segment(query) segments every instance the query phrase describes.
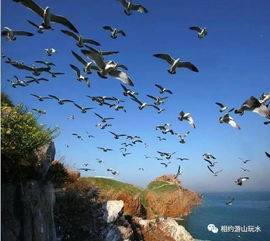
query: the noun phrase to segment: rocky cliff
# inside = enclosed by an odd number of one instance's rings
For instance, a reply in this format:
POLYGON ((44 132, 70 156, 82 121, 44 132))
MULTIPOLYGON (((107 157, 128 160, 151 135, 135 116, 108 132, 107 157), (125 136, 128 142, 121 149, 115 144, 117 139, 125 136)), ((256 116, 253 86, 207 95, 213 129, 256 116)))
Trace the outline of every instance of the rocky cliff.
POLYGON ((176 179, 174 175, 165 175, 156 179, 148 185, 147 189, 143 193, 143 202, 145 207, 147 211, 147 218, 151 219, 158 216, 173 217, 175 218, 188 215, 191 211, 191 208, 196 205, 200 204, 200 195, 181 186, 180 180, 176 179))
POLYGON ((51 181, 47 179, 47 174, 52 161, 54 160, 55 151, 54 144, 52 143, 44 146, 38 150, 35 154, 36 165, 31 167, 32 171, 36 175, 31 178, 15 182, 2 182, 1 193, 1 205, 2 227, 1 232, 2 236, 2 240, 15 241, 56 241, 56 237, 53 208, 55 200, 54 195, 54 188, 51 181))
POLYGON ((124 213, 133 216, 146 217, 150 219, 160 216, 172 217, 175 218, 188 215, 191 211, 192 207, 199 204, 201 199, 200 195, 183 187, 178 179, 175 179, 175 175, 164 175, 157 178, 148 185, 146 189, 141 189, 128 184, 123 183, 108 179, 98 178, 87 178, 87 180, 99 189, 101 201, 114 200, 123 200, 125 204, 124 213), (106 185, 102 184, 106 181, 106 185))

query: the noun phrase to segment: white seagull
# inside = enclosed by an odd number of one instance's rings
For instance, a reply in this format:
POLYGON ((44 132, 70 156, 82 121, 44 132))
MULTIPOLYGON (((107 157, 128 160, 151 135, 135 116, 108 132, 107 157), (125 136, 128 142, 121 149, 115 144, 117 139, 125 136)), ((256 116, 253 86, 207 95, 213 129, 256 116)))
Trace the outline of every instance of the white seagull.
POLYGON ((121 34, 122 36, 126 36, 125 32, 122 30, 117 29, 110 26, 103 26, 103 29, 108 30, 111 32, 111 38, 116 39, 118 34, 121 34))
POLYGON ((11 29, 8 27, 4 27, 5 31, 4 29, 1 33, 1 35, 6 37, 8 41, 12 41, 16 40, 16 37, 14 36, 33 36, 33 34, 29 32, 23 31, 15 31, 11 29))
POLYGON ((160 58, 168 62, 170 66, 169 70, 167 71, 171 74, 175 74, 176 72, 176 68, 187 68, 192 71, 196 72, 200 72, 199 71, 196 66, 195 66, 190 62, 184 62, 180 61, 180 58, 174 59, 169 55, 167 54, 155 54, 152 56, 159 58, 160 58))
POLYGON ((181 121, 186 120, 194 129, 195 127, 195 123, 190 115, 190 113, 186 113, 182 111, 179 113, 179 115, 178 119, 181 121))
POLYGON ((129 16, 130 14, 131 16, 131 11, 137 11, 141 13, 147 13, 148 11, 144 6, 136 4, 132 4, 131 1, 122 0, 118 0, 116 1, 120 2, 125 9, 124 10, 125 14, 129 16))
POLYGON ((207 34, 207 29, 206 28, 202 28, 197 26, 192 26, 194 27, 190 27, 190 30, 193 30, 198 32, 198 38, 202 38, 206 36, 207 34))

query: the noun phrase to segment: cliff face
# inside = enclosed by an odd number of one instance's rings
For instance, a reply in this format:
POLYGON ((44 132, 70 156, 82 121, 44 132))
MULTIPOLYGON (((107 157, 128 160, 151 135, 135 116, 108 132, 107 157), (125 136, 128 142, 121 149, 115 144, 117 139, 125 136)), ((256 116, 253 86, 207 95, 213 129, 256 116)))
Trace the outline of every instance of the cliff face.
POLYGON ((2 219, 2 240, 15 241, 56 241, 56 236, 54 222, 53 206, 55 201, 54 196, 54 189, 52 183, 45 178, 55 154, 54 144, 52 143, 49 145, 43 146, 36 154, 37 166, 33 167, 38 175, 38 179, 27 180, 15 183, 2 183, 1 193, 2 197, 1 203, 2 207, 1 211, 2 219))
POLYGON ((98 185, 96 180, 88 179, 91 183, 99 189, 99 199, 103 202, 110 200, 123 200, 125 204, 124 213, 133 216, 146 217, 150 219, 160 216, 173 217, 179 217, 188 215, 194 205, 198 205, 200 202, 200 195, 183 187, 182 188, 180 181, 173 175, 164 175, 151 182, 145 190, 139 189, 134 190, 131 187, 127 188, 123 183, 116 188, 113 180, 106 180, 107 184, 105 188, 104 185, 100 186, 102 180, 100 179, 98 185), (110 185, 109 182, 113 182, 110 185))
POLYGON ((174 175, 165 175, 156 179, 148 185, 148 188, 144 192, 144 201, 147 211, 147 218, 151 219, 159 216, 174 217, 178 217, 185 216, 189 214, 193 206, 200 204, 200 199, 201 201, 200 195, 181 186, 180 180, 174 178, 174 175))
POLYGON ((134 218, 134 223, 136 224, 137 228, 142 236, 144 241, 158 241, 162 240, 167 241, 195 241, 195 240, 186 230, 183 226, 179 225, 178 225, 176 221, 170 218, 163 219, 145 220, 144 220, 140 218, 134 218))

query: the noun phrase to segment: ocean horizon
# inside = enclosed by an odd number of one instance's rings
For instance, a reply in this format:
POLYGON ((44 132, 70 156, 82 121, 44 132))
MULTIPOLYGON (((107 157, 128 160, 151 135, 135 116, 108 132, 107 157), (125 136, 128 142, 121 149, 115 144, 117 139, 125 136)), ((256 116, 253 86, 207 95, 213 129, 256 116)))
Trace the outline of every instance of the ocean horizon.
POLYGON ((263 192, 211 192, 203 193, 202 204, 193 208, 192 213, 178 223, 184 226, 196 240, 223 241, 237 241, 241 240, 248 241, 263 241, 270 240, 270 230, 269 226, 270 208, 270 191, 263 192), (226 201, 230 200, 231 198, 235 199, 231 206, 226 205, 226 201), (215 226, 215 230, 210 229, 215 226))

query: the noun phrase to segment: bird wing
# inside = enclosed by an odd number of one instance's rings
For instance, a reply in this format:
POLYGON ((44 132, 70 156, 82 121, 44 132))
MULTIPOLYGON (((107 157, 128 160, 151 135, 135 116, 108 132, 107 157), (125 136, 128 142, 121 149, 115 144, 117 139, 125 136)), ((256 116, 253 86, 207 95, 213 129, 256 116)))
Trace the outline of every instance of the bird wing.
POLYGON ((117 70, 118 69, 113 69, 115 70, 112 70, 108 73, 112 76, 122 81, 122 82, 127 84, 131 86, 135 86, 134 85, 131 79, 130 78, 125 72, 117 70))
POLYGON ((52 95, 47 95, 59 101, 60 99, 56 96, 52 95))
POLYGON ((79 78, 80 76, 80 72, 79 68, 74 65, 70 64, 70 66, 76 73, 79 78))
POLYGON ((76 33, 78 33, 78 31, 70 21, 64 17, 63 16, 51 14, 51 21, 59 23, 67 27, 76 33))
POLYGON ((83 39, 84 44, 85 43, 89 43, 97 46, 100 46, 100 43, 94 40, 90 39, 83 39))
POLYGON ((16 35, 29 36, 33 36, 34 34, 29 32, 23 31, 13 31, 13 34, 16 35))
POLYGON ((201 32, 201 28, 197 26, 194 26, 189 28, 191 30, 193 30, 199 32, 201 32))
POLYGON ((119 51, 101 51, 101 53, 103 56, 108 55, 115 54, 119 53, 119 51))
POLYGON ((181 168, 179 164, 178 169, 176 175, 175 176, 175 180, 180 174, 180 170, 181 168))
POLYGON ((44 10, 37 4, 32 0, 17 0, 15 1, 19 2, 28 8, 33 11, 41 17, 43 18, 44 10))
POLYGON ((240 126, 232 119, 228 121, 228 124, 232 126, 233 128, 240 129, 240 126))
POLYGON ((207 161, 210 165, 214 165, 213 164, 210 160, 206 159, 203 160, 207 161))
POLYGON ((74 38, 75 40, 79 40, 79 36, 76 34, 70 31, 65 30, 61 30, 61 32, 62 32, 68 36, 70 36, 74 38))
POLYGON ((152 99, 157 100, 157 98, 153 96, 149 95, 147 95, 148 97, 152 99))
POLYGON ((189 69, 195 72, 199 72, 199 71, 195 65, 194 65, 190 62, 178 62, 177 67, 184 67, 189 69))
POLYGON ((66 99, 63 99, 62 102, 72 102, 73 104, 74 101, 66 99))
POLYGON ((87 65, 87 63, 83 58, 73 51, 71 51, 74 57, 85 66, 87 65))
POLYGON ((143 104, 139 99, 135 97, 131 97, 131 101, 132 100, 136 102, 141 105, 143 104))
POLYGON ((213 170, 208 166, 206 167, 214 174, 215 174, 213 170))
POLYGON ((126 36, 125 32, 122 30, 117 30, 117 33, 122 35, 125 36, 126 36))
POLYGON ((100 115, 96 113, 93 113, 101 119, 102 119, 104 118, 100 115))
POLYGON ((100 69, 105 69, 106 65, 106 64, 104 60, 102 55, 97 52, 91 51, 84 49, 80 51, 87 56, 89 58, 93 60, 100 69))
POLYGON ((116 0, 119 2, 126 8, 128 6, 128 2, 124 0, 116 0))
POLYGON ((112 32, 113 30, 114 29, 110 26, 103 26, 103 29, 108 30, 112 32))
POLYGON ((220 107, 222 108, 225 107, 222 103, 218 102, 215 102, 215 104, 216 104, 220 107))
POLYGON ((265 155, 269 158, 270 158, 270 154, 267 152, 265 152, 265 155))
POLYGON ((155 54, 152 56, 166 60, 170 65, 172 65, 174 61, 174 60, 170 55, 166 54, 155 54))
POLYGON ((27 20, 28 22, 29 23, 34 26, 34 27, 39 28, 39 25, 29 20, 27 20))
POLYGON ((131 7, 132 10, 138 11, 142 13, 147 13, 148 11, 146 8, 141 5, 132 4, 131 7))
POLYGON ((162 85, 157 84, 154 85, 159 88, 161 90, 165 89, 161 86, 162 85))
POLYGON ((37 98, 40 98, 40 96, 33 94, 29 94, 37 98))
POLYGON ((82 110, 83 108, 79 105, 75 103, 73 103, 75 106, 82 110))

